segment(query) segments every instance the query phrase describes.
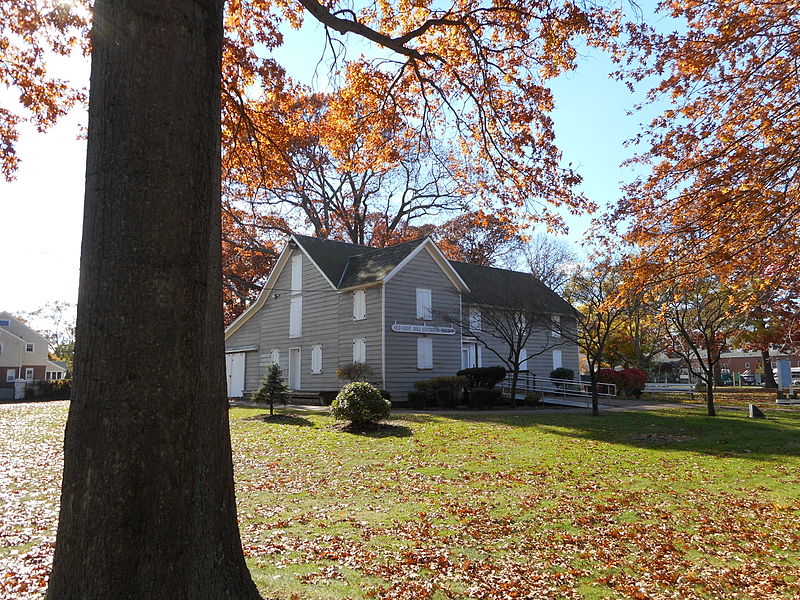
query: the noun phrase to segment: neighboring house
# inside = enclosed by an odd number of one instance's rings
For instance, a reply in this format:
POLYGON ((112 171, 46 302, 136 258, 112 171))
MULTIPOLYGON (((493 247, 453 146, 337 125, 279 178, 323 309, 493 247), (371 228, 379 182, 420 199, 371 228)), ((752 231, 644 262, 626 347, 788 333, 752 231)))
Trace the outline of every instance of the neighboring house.
POLYGON ((26 325, 7 312, 0 312, 0 384, 13 384, 15 380, 33 381, 47 379, 59 379, 64 377, 66 373, 66 367, 48 359, 48 339, 26 325))
MULTIPOLYGON (((424 238, 379 249, 294 234, 289 241, 256 301, 227 328, 225 336, 229 396, 236 397, 257 388, 268 364, 275 362, 282 367, 291 389, 312 392, 338 390, 343 383, 336 378, 337 367, 352 362, 366 362, 374 371, 374 382, 392 393, 395 399, 403 399, 416 381, 442 375, 453 375, 463 367, 501 364, 495 355, 474 338, 464 334, 451 317, 458 314, 473 324, 480 319, 480 304, 485 311, 489 290, 525 288, 540 296, 537 301, 564 330, 575 330, 575 312, 569 304, 528 274, 448 261, 430 238, 424 238)), ((564 366, 578 372, 578 347, 554 331, 542 328, 527 343, 527 371, 546 377, 554 367, 564 366)))

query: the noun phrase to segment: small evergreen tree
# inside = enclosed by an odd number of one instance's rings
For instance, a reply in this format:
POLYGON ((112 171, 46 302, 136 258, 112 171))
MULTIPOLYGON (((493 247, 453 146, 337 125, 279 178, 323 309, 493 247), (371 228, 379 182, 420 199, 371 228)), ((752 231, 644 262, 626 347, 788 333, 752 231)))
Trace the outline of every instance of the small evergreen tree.
POLYGON ((273 415, 273 408, 275 403, 287 404, 289 396, 289 390, 282 378, 280 366, 275 363, 271 363, 267 368, 258 390, 254 393, 252 398, 254 402, 263 403, 269 403, 270 415, 273 415))

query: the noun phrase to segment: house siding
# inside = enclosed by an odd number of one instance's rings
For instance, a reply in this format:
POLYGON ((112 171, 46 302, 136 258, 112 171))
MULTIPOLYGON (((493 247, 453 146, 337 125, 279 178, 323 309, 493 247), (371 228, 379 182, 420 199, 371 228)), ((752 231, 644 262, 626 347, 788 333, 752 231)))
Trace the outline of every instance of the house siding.
MULTIPOLYGON (((365 289, 366 318, 361 320, 353 320, 353 291, 342 292, 338 294, 339 302, 338 322, 339 326, 338 347, 339 357, 338 366, 352 362, 353 354, 353 340, 359 338, 366 338, 366 362, 372 370, 373 374, 370 380, 380 387, 384 386, 382 375, 382 357, 381 316, 382 312, 381 299, 381 286, 373 286, 365 289)), ((338 389, 343 382, 336 380, 334 373, 334 387, 326 388, 331 390, 338 389)))
POLYGON ((417 339, 419 334, 393 332, 391 328, 394 323, 411 324, 421 324, 446 327, 451 327, 443 315, 458 315, 460 310, 459 293, 427 251, 423 250, 385 284, 386 320, 384 324, 386 340, 386 387, 396 400, 405 400, 415 381, 443 375, 454 375, 461 368, 461 340, 459 335, 431 335, 433 346, 433 369, 417 369, 417 339), (428 322, 416 319, 416 288, 431 289, 433 319, 428 322))

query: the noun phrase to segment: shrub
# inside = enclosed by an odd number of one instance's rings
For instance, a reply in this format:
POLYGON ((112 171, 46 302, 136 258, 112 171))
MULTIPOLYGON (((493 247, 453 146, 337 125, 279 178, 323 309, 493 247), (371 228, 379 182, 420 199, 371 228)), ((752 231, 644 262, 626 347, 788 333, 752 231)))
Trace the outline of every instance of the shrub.
POLYGON ((501 400, 502 395, 501 390, 494 388, 474 388, 469 391, 469 404, 471 408, 478 409, 487 409, 499 405, 501 400))
POLYGON ((418 390, 413 390, 408 393, 408 399, 410 407, 415 409, 419 409, 426 408, 428 401, 428 393, 424 391, 418 390))
POLYGON ((437 390, 444 388, 452 390, 454 396, 458 396, 468 384, 468 380, 465 376, 442 376, 418 381, 414 384, 416 389, 427 393, 432 397, 435 395, 437 390))
POLYGON ((391 411, 391 403, 383 398, 378 388, 366 382, 351 382, 343 387, 331 405, 331 415, 338 420, 346 420, 359 425, 378 422, 388 417, 391 411))
POLYGON ((616 385, 617 389, 617 395, 627 395, 640 396, 647 382, 648 376, 646 372, 635 368, 618 370, 608 369, 600 369, 598 372, 598 381, 601 383, 612 383, 616 385))
POLYGON ((456 400, 456 396, 451 388, 445 387, 436 390, 435 394, 438 405, 442 408, 449 409, 455 408, 457 403, 456 400))
POLYGON ((463 369, 457 372, 457 376, 463 376, 467 378, 467 389, 483 388, 486 389, 492 388, 499 383, 505 378, 507 370, 501 366, 492 366, 490 367, 482 367, 463 369))
POLYGON ((320 391, 319 395, 322 405, 326 406, 330 406, 335 398, 338 394, 338 391, 320 391))
POLYGON ((379 391, 381 395, 385 400, 390 401, 391 401, 391 394, 389 391, 384 389, 380 389, 379 391))
POLYGON ((572 369, 561 367, 553 370, 550 374, 550 379, 570 380, 570 381, 574 379, 574 372, 572 369))
POLYGON ((53 380, 41 380, 33 382, 27 384, 25 391, 25 399, 68 399, 71 394, 71 379, 55 379, 53 380))
POLYGON ((367 363, 355 362, 351 362, 340 366, 336 372, 337 378, 353 382, 364 382, 373 376, 373 370, 367 363))
POLYGON ((542 393, 537 391, 532 392, 528 392, 525 397, 525 404, 535 406, 540 405, 542 397, 542 393))
POLYGON ((278 364, 271 363, 267 368, 257 391, 252 394, 251 399, 253 402, 269 404, 270 414, 273 415, 274 404, 279 403, 285 405, 288 401, 290 393, 288 388, 282 378, 281 370, 278 364))

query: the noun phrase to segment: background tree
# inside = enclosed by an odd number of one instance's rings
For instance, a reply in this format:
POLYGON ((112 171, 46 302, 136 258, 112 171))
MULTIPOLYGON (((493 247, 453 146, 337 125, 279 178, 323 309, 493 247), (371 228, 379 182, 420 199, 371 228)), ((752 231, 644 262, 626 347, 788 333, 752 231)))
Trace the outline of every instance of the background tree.
POLYGON ((573 276, 565 288, 565 298, 580 312, 575 333, 563 331, 562 336, 577 343, 586 357, 590 378, 592 409, 593 415, 599 416, 598 371, 607 359, 607 351, 609 342, 625 312, 624 304, 618 301, 618 294, 620 289, 621 275, 617 265, 608 261, 601 261, 591 269, 584 268, 573 276))
POLYGON ((646 174, 629 185, 612 218, 626 232, 623 239, 643 249, 636 259, 639 275, 645 278, 677 265, 683 278, 703 277, 709 267, 733 289, 755 280, 780 287, 784 276, 792 276, 800 242, 800 230, 797 225, 800 214, 800 108, 795 91, 800 87, 796 59, 800 52, 800 6, 796 0, 749 0, 745 2, 698 2, 691 0, 661 1, 657 10, 677 22, 676 32, 660 33, 645 24, 631 28, 632 42, 628 75, 636 85, 655 78, 658 82, 647 98, 654 103, 668 98, 667 106, 637 139, 643 151, 632 161, 646 170, 646 174))
POLYGON ((641 288, 637 290, 625 289, 625 294, 618 299, 623 310, 607 343, 606 355, 609 363, 626 367, 631 367, 650 372, 654 371, 653 359, 660 354, 668 347, 666 331, 666 323, 661 312, 660 298, 654 296, 653 291, 641 288))
POLYGON ((53 301, 46 304, 32 311, 23 311, 15 315, 21 320, 33 327, 48 340, 50 354, 53 359, 67 362, 67 370, 72 372, 75 336, 75 305, 64 301, 53 301))
POLYGON ((534 235, 521 247, 523 259, 529 272, 545 285, 556 292, 561 292, 565 285, 577 268, 578 257, 572 246, 564 240, 545 233, 539 233, 534 235))
POLYGON ((715 416, 714 395, 717 375, 720 371, 721 353, 727 349, 733 335, 739 330, 741 323, 736 310, 730 300, 731 292, 713 277, 709 277, 688 288, 676 285, 665 300, 664 313, 667 323, 667 333, 670 343, 670 350, 681 358, 685 362, 691 373, 697 377, 704 383, 708 416, 715 416))

